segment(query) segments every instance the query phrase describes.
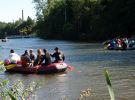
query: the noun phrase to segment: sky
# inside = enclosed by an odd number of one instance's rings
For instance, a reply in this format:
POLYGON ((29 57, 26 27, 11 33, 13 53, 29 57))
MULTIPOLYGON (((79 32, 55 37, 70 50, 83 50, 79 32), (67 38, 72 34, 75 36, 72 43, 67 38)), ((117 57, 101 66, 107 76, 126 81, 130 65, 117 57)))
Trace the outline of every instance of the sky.
POLYGON ((37 18, 35 16, 36 12, 34 8, 34 3, 33 5, 32 0, 0 0, 0 21, 3 22, 12 22, 18 20, 20 18, 22 18, 22 9, 24 13, 24 20, 26 20, 28 16, 29 16, 33 19, 37 18))

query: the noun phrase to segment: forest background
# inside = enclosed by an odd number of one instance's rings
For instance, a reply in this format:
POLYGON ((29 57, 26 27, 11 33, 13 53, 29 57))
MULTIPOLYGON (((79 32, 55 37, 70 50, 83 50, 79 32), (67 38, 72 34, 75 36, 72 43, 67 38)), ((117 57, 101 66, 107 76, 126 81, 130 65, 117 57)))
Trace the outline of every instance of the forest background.
POLYGON ((69 40, 90 41, 103 41, 107 39, 111 39, 117 37, 125 37, 134 36, 135 34, 135 0, 33 0, 33 4, 35 5, 36 15, 36 19, 33 19, 28 16, 27 20, 23 20, 23 18, 17 20, 13 22, 0 22, 0 37, 2 38, 6 36, 15 35, 27 35, 36 34, 40 37, 47 39, 58 39, 69 40))

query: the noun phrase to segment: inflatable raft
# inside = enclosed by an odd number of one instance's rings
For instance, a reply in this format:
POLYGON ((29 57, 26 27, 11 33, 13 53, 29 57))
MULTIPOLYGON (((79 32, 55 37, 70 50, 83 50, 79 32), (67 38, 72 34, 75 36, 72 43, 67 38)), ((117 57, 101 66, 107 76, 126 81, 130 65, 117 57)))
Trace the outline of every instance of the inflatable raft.
POLYGON ((63 62, 59 63, 53 63, 49 65, 45 66, 46 65, 41 66, 43 65, 39 65, 31 67, 24 67, 21 65, 13 64, 6 66, 5 67, 7 72, 15 72, 20 73, 31 74, 35 73, 36 74, 42 74, 51 73, 64 72, 69 69, 71 69, 71 66, 63 62))

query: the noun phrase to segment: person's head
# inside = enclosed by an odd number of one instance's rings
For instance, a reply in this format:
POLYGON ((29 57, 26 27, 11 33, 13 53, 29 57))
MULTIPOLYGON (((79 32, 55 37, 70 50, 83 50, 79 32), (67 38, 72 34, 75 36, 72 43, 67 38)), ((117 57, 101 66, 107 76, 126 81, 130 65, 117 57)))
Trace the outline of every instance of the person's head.
POLYGON ((25 50, 25 55, 29 55, 28 50, 25 50))
POLYGON ((58 46, 57 48, 56 46, 54 50, 56 51, 54 52, 56 52, 60 51, 59 50, 58 46))
POLYGON ((38 49, 37 52, 38 55, 41 55, 42 53, 42 49, 38 49))
POLYGON ((14 53, 14 50, 12 49, 11 48, 10 53, 14 53))
POLYGON ((48 52, 47 51, 47 49, 43 49, 44 53, 48 52))
POLYGON ((33 51, 31 48, 29 51, 30 55, 33 51))

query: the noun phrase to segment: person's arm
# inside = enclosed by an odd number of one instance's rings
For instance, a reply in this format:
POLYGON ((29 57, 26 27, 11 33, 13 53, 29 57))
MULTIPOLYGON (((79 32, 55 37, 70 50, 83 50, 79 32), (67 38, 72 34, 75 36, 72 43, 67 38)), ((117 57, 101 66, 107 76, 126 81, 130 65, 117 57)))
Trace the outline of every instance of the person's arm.
POLYGON ((62 59, 63 57, 63 62, 65 59, 65 55, 63 53, 62 59))
POLYGON ((32 54, 32 59, 30 59, 34 61, 36 58, 35 54, 32 54))
POLYGON ((63 52, 60 52, 60 53, 62 56, 62 60, 64 61, 65 60, 65 56, 63 52))
POLYGON ((31 61, 30 57, 28 57, 28 62, 31 63, 32 63, 32 59, 31 61))
POLYGON ((52 57, 55 57, 55 53, 49 55, 52 57))
POLYGON ((38 63, 40 65, 43 63, 44 59, 44 55, 41 55, 41 59, 40 57, 38 63))

